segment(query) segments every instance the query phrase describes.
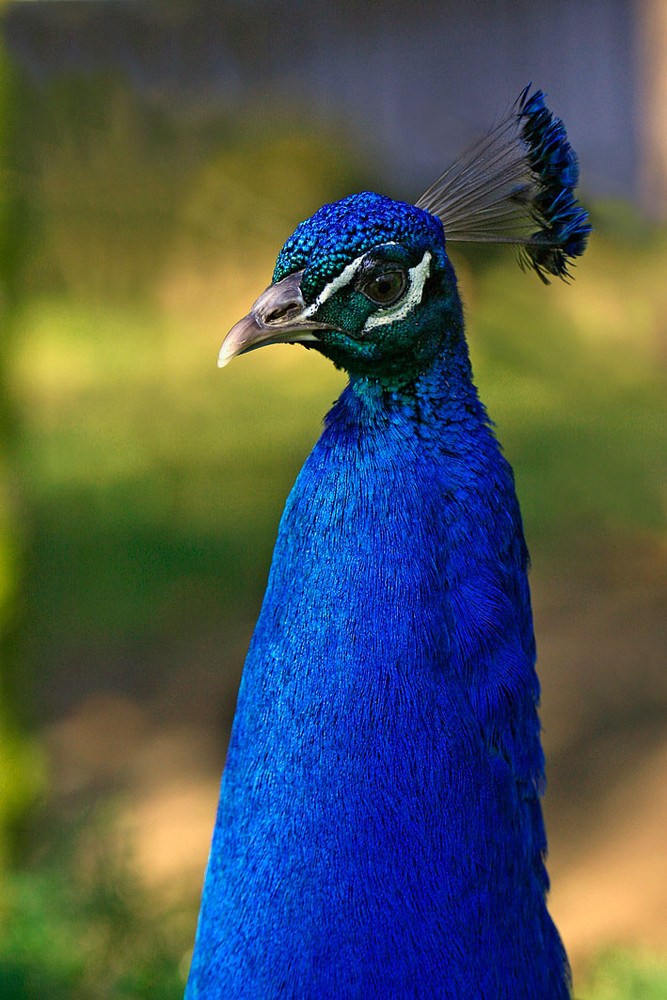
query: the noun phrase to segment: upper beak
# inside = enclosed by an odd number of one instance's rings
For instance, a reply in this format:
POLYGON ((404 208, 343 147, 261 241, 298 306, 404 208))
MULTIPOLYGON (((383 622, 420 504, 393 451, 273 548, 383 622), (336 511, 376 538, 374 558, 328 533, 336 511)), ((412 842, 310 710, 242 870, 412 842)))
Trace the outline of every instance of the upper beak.
POLYGON ((218 358, 218 367, 224 367, 232 358, 265 345, 279 343, 300 343, 317 341, 314 330, 331 328, 325 324, 316 322, 304 315, 306 309, 300 287, 303 271, 298 271, 269 286, 255 302, 250 312, 233 326, 224 339, 218 358))

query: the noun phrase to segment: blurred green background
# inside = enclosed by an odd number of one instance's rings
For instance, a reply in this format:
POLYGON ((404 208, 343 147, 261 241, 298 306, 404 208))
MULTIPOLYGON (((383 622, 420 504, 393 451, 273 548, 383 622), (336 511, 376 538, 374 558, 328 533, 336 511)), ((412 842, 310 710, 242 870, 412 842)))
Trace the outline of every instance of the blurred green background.
MULTIPOLYGON (((97 56, 47 68, 27 59, 21 17, 14 8, 0 59, 0 265, 3 351, 0 357, 0 819, 0 997, 15 1000, 181 997, 187 972, 218 785, 245 650, 261 600, 277 523, 288 490, 345 378, 318 356, 297 347, 274 347, 241 359, 219 374, 214 361, 223 334, 268 283, 277 251, 296 224, 324 202, 369 186, 414 199, 420 192, 388 181, 354 125, 281 101, 278 89, 237 93, 234 100, 176 101, 97 56)), ((531 554, 549 784, 546 808, 551 850, 552 910, 575 964, 577 997, 592 1000, 667 998, 664 883, 667 773, 664 735, 664 484, 667 231, 628 200, 606 198, 589 191, 596 231, 573 284, 545 287, 516 267, 509 252, 451 250, 461 282, 476 379, 515 472, 531 554)), ((48 12, 43 23, 53 32, 59 15, 48 12)))

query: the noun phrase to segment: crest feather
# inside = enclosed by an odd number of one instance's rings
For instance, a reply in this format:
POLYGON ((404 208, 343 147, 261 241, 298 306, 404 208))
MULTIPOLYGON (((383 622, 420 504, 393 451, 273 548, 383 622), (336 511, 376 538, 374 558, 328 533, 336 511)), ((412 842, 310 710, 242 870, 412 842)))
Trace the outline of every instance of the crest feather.
POLYGON ((539 89, 531 95, 529 84, 502 120, 489 132, 473 143, 451 167, 442 174, 417 202, 417 206, 440 218, 448 241, 457 241, 512 244, 519 248, 519 261, 522 267, 532 267, 545 283, 550 275, 566 278, 570 261, 584 252, 590 228, 587 211, 576 201, 573 193, 578 181, 578 160, 569 143, 563 122, 553 116, 545 104, 543 94, 539 89))

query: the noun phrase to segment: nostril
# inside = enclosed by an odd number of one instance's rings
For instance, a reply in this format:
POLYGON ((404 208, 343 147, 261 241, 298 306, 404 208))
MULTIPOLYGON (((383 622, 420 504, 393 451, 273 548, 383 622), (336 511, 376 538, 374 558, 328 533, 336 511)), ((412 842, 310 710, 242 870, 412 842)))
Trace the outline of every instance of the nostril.
POLYGON ((277 307, 266 314, 263 321, 268 324, 282 323, 295 317, 301 312, 301 306, 295 302, 291 302, 285 305, 277 307))

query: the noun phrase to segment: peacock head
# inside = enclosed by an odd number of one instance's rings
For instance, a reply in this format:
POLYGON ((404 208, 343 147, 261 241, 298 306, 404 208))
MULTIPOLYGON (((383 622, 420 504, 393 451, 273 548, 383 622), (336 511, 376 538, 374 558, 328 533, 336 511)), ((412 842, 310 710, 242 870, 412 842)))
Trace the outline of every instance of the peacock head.
POLYGON ((506 243, 517 247, 521 264, 532 268, 546 283, 549 275, 567 278, 570 261, 584 252, 590 228, 587 213, 573 198, 578 178, 577 158, 567 139, 563 123, 548 111, 541 92, 526 87, 506 116, 473 146, 412 206, 367 191, 325 206, 298 227, 279 253, 272 283, 253 305, 251 312, 234 326, 225 339, 218 358, 221 367, 237 355, 271 343, 301 343, 317 349, 354 375, 393 380, 410 379, 427 368, 446 345, 462 335, 461 309, 454 273, 446 252, 445 240, 506 243))
POLYGON ((250 313, 234 326, 223 343, 218 364, 225 365, 232 357, 266 344, 299 343, 318 350, 353 375, 371 375, 375 378, 408 376, 426 368, 440 351, 451 330, 460 330, 460 307, 453 270, 446 254, 443 227, 439 219, 424 210, 367 191, 323 207, 299 226, 280 251, 272 283, 254 304, 250 313))

